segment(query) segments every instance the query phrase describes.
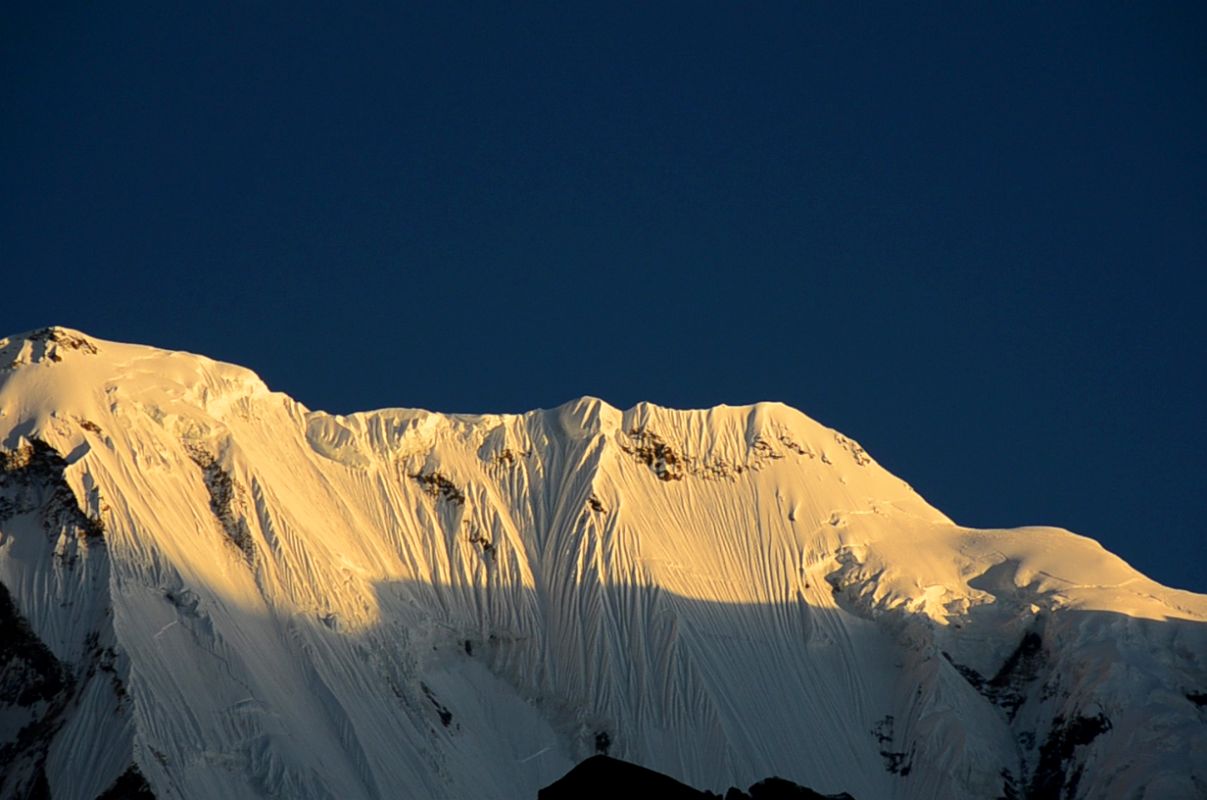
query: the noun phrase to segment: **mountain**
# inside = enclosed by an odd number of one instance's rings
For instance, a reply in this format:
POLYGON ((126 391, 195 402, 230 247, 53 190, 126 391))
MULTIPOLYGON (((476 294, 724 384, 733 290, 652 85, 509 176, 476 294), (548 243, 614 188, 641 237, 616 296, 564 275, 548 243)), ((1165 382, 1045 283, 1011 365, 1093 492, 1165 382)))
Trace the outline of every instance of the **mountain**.
POLYGON ((955 524, 846 437, 779 403, 684 412, 642 404, 623 412, 591 397, 523 415, 453 415, 403 408, 339 416, 309 410, 241 368, 194 355, 104 341, 60 327, 0 341, 0 797, 317 798, 531 798, 594 752, 618 757, 711 792, 774 777, 857 798, 1174 798, 1207 796, 1207 596, 1161 587, 1088 539, 1059 529, 971 530, 955 524))

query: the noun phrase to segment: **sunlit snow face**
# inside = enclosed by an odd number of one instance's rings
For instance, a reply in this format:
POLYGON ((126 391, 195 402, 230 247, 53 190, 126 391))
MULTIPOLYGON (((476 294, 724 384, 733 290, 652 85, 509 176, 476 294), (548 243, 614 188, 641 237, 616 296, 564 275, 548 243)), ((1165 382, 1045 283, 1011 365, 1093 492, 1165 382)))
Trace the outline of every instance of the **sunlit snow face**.
MULTIPOLYGON (((106 658, 91 674, 128 682, 88 694, 105 720, 137 719, 154 767, 176 781, 178 765, 233 794, 250 773, 294 797, 321 779, 330 796, 362 796, 366 769, 380 785, 413 785, 451 796, 487 796, 502 785, 534 793, 603 743, 711 786, 741 784, 793 768, 869 796, 892 796, 916 784, 948 796, 997 796, 1005 765, 1020 771, 1019 744, 1007 718, 1074 717, 1126 693, 1118 674, 1139 675, 1159 688, 1161 724, 1201 725, 1188 694, 1207 610, 1203 597, 1158 587, 1086 538, 1050 528, 979 532, 957 527, 848 439, 781 405, 675 411, 644 404, 623 412, 590 398, 523 415, 445 415, 402 408, 338 417, 312 411, 268 389, 249 371, 199 357, 82 338, 87 344, 35 359, 28 340, 3 351, 31 356, 1 372, 0 576, 67 664, 106 658), (1151 644, 1170 634, 1150 620, 1195 620, 1176 630, 1178 649, 1151 644), (1128 648, 1128 670, 1113 668, 1117 649, 1128 648)), ((1175 748, 1153 757, 1178 776, 1185 760, 1175 748)), ((1115 730, 1149 731, 1146 720, 1121 718, 1115 730)), ((132 751, 134 728, 112 734, 132 751)))

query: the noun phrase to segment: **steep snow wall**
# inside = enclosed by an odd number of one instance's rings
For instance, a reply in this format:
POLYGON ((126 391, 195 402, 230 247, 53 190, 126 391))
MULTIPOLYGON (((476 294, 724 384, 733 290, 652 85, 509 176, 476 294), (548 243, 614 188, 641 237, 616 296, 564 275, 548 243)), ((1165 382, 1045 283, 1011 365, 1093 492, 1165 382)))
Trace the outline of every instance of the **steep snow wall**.
POLYGON ((57 327, 0 341, 0 572, 20 644, 0 651, 1 796, 21 796, 42 781, 53 797, 93 798, 133 767, 159 798, 530 797, 589 754, 603 750, 713 791, 776 775, 828 792, 847 791, 859 798, 1004 797, 1202 797, 1207 786, 1204 702, 1207 698, 1207 598, 1154 584, 1088 539, 1050 527, 983 532, 956 526, 849 439, 780 404, 681 412, 644 404, 623 412, 591 397, 524 415, 448 415, 398 408, 343 417, 310 411, 243 369, 197 356, 109 342, 57 327))

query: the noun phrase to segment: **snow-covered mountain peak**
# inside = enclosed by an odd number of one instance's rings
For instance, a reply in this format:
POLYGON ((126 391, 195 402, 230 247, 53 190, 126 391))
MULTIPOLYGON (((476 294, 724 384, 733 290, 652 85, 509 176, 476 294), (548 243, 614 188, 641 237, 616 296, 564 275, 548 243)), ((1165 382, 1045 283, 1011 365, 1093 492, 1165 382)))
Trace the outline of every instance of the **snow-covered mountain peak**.
POLYGON ((623 411, 590 396, 527 414, 445 414, 406 408, 337 415, 314 411, 266 386, 251 371, 200 356, 105 341, 56 327, 0 341, 0 582, 11 597, 10 629, 26 632, 16 663, 32 686, 25 705, 0 699, 0 798, 47 780, 52 796, 91 800, 131 768, 161 797, 386 797, 407 786, 423 797, 530 797, 587 754, 603 749, 705 788, 744 786, 772 774, 857 797, 1068 797, 1194 796, 1207 782, 1202 707, 1207 698, 1207 597, 1160 587, 1088 539, 1053 528, 978 531, 957 526, 845 436, 777 402, 682 412, 645 403, 623 411))
POLYGON ((64 425, 50 422, 51 418, 99 425, 101 420, 136 407, 152 418, 207 416, 217 421, 232 409, 267 397, 271 394, 261 379, 250 370, 197 355, 102 340, 69 328, 50 327, 0 340, 0 414, 26 416, 26 427, 49 436, 65 435, 64 425))
POLYGON ((10 369, 26 363, 39 363, 44 360, 61 361, 66 354, 76 352, 86 355, 96 355, 98 351, 96 344, 82 333, 75 330, 58 326, 52 326, 9 336, 0 340, 0 369, 10 369))

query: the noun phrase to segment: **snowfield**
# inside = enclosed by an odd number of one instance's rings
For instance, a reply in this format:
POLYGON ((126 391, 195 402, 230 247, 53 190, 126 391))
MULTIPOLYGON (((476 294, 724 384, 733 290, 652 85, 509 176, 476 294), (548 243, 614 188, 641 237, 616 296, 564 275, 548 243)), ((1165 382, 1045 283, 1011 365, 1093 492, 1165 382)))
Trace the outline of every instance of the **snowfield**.
POLYGON ((1207 596, 1161 587, 1088 539, 1059 529, 970 530, 952 522, 848 438, 779 403, 681 412, 644 403, 624 412, 592 397, 521 415, 449 415, 405 408, 333 417, 271 391, 249 370, 189 354, 103 341, 63 327, 0 339, 0 797, 24 797, 42 788, 56 800, 94 800, 126 774, 162 798, 529 798, 599 750, 715 792, 777 775, 824 792, 847 791, 857 798, 1204 798, 1207 786, 1207 596))

